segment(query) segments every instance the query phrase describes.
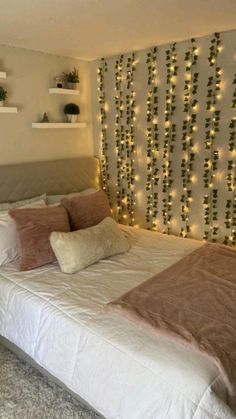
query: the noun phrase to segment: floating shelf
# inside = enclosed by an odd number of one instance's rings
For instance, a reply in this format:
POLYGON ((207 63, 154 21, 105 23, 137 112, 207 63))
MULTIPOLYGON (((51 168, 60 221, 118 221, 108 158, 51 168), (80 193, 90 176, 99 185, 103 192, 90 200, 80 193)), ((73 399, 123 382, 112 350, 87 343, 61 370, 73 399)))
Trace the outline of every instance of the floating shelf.
POLYGON ((7 75, 7 73, 5 72, 0 71, 0 78, 2 79, 6 79, 7 75))
POLYGON ((10 107, 2 106, 4 107, 0 107, 0 113, 17 113, 18 111, 17 107, 10 107))
POLYGON ((71 89, 55 88, 49 88, 49 93, 51 94, 55 94, 72 95, 78 95, 80 94, 79 90, 71 89))
POLYGON ((32 123, 32 128, 43 129, 67 129, 80 128, 84 128, 88 125, 87 124, 86 122, 72 123, 66 123, 68 122, 62 123, 55 123, 57 122, 51 123, 45 123, 36 122, 32 123))

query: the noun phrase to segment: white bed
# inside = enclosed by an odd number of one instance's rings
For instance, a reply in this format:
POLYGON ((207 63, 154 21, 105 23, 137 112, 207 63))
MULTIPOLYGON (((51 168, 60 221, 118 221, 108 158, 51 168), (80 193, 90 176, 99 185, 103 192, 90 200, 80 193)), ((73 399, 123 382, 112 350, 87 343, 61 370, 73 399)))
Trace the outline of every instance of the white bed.
POLYGON ((18 272, 14 263, 0 269, 0 334, 14 343, 43 367, 107 418, 142 419, 189 419, 232 418, 236 417, 226 404, 226 390, 216 368, 208 363, 203 357, 165 339, 155 336, 117 316, 104 312, 104 305, 153 275, 172 264, 201 245, 201 242, 169 236, 130 227, 121 227, 131 242, 131 250, 127 253, 104 260, 76 274, 67 275, 60 272, 57 264, 47 266, 25 273, 18 272))

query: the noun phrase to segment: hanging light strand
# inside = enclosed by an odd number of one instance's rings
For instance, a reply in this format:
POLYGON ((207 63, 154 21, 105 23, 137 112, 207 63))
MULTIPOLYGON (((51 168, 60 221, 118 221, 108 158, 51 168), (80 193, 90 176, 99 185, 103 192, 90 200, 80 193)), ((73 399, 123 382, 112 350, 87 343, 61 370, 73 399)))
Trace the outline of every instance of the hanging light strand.
POLYGON ((128 214, 127 215, 128 219, 127 221, 130 225, 134 225, 135 219, 135 207, 136 203, 135 184, 135 166, 134 168, 136 150, 135 147, 135 136, 134 129, 136 118, 136 107, 134 87, 134 76, 136 68, 136 63, 135 54, 133 53, 127 58, 126 69, 126 127, 125 131, 126 159, 126 186, 127 210, 128 214))
POLYGON ((146 214, 146 222, 149 229, 156 230, 157 226, 158 202, 158 192, 159 176, 158 159, 159 143, 158 120, 158 84, 157 76, 158 78, 157 69, 157 46, 148 51, 146 60, 148 72, 148 80, 147 82, 148 88, 146 106, 147 104, 147 115, 146 119, 147 123, 147 167, 146 190, 147 199, 146 214))
POLYGON ((190 49, 185 54, 185 70, 184 93, 184 109, 185 117, 183 121, 182 132, 182 145, 183 155, 181 165, 181 174, 183 190, 181 197, 181 220, 183 225, 179 234, 183 237, 188 237, 188 235, 191 231, 190 220, 190 214, 192 198, 192 184, 193 168, 195 157, 194 147, 195 143, 194 140, 196 128, 197 116, 196 109, 197 111, 198 102, 196 97, 198 90, 198 81, 199 73, 195 71, 198 59, 198 49, 195 44, 195 39, 192 37, 190 49))
MULTIPOLYGON (((235 245, 236 243, 236 116, 233 116, 230 122, 229 127, 229 149, 230 157, 228 161, 227 174, 226 178, 227 186, 229 197, 226 202, 225 222, 225 226, 227 231, 227 235, 225 235, 224 244, 228 244, 235 245)), ((236 110, 236 73, 234 76, 233 83, 234 89, 232 103, 232 108, 236 110)))
POLYGON ((123 207, 124 206, 122 201, 125 197, 125 192, 123 184, 124 178, 124 153, 125 149, 124 144, 125 144, 124 137, 124 129, 123 120, 124 114, 123 110, 124 104, 122 87, 123 67, 123 62, 124 56, 122 55, 116 60, 115 67, 115 137, 116 145, 117 167, 116 195, 117 211, 117 218, 120 223, 122 219, 123 207))
POLYGON ((218 63, 219 54, 221 51, 221 42, 219 33, 215 33, 214 37, 211 41, 210 51, 208 59, 211 70, 212 68, 211 75, 208 77, 206 110, 208 111, 209 115, 205 120, 205 144, 206 156, 204 160, 204 173, 203 177, 204 181, 204 187, 206 191, 203 202, 204 210, 204 217, 205 229, 203 239, 213 241, 213 242, 217 241, 218 231, 218 191, 216 183, 216 175, 218 167, 219 151, 215 144, 216 138, 219 131, 220 119, 220 111, 218 108, 218 102, 220 98, 221 82, 221 78, 222 70, 218 63))
POLYGON ((163 164, 162 166, 163 170, 162 191, 164 195, 163 202, 163 222, 164 226, 163 233, 170 234, 170 225, 172 217, 172 191, 171 191, 173 180, 172 160, 174 149, 174 145, 176 138, 176 125, 173 121, 173 117, 176 107, 175 103, 176 101, 176 96, 175 92, 176 88, 176 77, 178 72, 176 48, 175 42, 166 52, 166 66, 167 76, 166 83, 167 87, 166 94, 165 123, 165 133, 163 149, 163 164))
POLYGON ((99 90, 98 99, 100 113, 101 137, 101 174, 102 186, 104 191, 107 195, 110 201, 110 187, 109 189, 110 174, 108 158, 108 152, 107 129, 107 117, 106 106, 105 87, 104 82, 105 74, 107 71, 107 63, 103 57, 97 70, 98 92, 99 90))

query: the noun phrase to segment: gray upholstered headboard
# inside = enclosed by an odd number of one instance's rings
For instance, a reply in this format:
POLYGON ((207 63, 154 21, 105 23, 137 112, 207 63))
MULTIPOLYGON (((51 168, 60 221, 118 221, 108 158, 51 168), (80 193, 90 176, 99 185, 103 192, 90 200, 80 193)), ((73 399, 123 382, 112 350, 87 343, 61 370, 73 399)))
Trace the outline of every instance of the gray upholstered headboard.
POLYGON ((87 188, 94 187, 98 188, 100 184, 99 162, 98 159, 91 157, 82 157, 78 158, 68 159, 29 163, 19 164, 0 166, 0 202, 15 201, 39 195, 45 192, 49 194, 63 194, 82 190, 87 188))

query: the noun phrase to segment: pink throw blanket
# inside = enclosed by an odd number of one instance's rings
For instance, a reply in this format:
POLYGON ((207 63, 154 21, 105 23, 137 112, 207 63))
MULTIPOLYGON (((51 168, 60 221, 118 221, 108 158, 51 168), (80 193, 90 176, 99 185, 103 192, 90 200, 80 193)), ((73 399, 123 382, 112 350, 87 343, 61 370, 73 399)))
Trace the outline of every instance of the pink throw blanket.
POLYGON ((203 354, 212 362, 216 364, 225 382, 228 392, 228 402, 235 411, 236 405, 236 252, 231 248, 222 245, 206 244, 185 257, 181 260, 125 294, 116 300, 108 304, 107 309, 112 312, 117 312, 140 325, 147 327, 158 334, 163 334, 203 354))

